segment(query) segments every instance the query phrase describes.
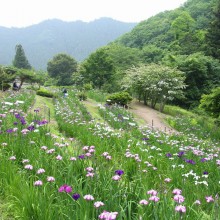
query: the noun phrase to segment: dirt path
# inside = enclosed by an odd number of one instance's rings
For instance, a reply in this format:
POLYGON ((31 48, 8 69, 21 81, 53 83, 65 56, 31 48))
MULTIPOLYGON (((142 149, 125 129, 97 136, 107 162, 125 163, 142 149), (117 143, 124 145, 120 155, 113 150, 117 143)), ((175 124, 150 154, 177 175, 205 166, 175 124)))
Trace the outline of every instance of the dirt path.
POLYGON ((155 110, 147 106, 142 103, 137 101, 133 101, 129 106, 129 109, 133 114, 137 116, 140 121, 141 118, 145 122, 147 126, 151 127, 153 129, 159 130, 169 134, 175 133, 179 133, 173 129, 166 123, 165 124, 165 119, 166 115, 155 110))

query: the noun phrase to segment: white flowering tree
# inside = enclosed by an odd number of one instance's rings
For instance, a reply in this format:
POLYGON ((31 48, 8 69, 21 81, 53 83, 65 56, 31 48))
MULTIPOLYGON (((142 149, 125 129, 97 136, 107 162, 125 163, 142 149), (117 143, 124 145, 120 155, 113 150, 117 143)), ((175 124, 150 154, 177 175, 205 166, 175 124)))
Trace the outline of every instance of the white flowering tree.
POLYGON ((138 67, 132 67, 126 71, 126 75, 123 81, 123 87, 127 89, 132 89, 132 91, 138 95, 139 99, 143 98, 145 105, 149 101, 152 108, 155 108, 155 106, 158 102, 160 105, 160 111, 162 112, 167 101, 172 100, 176 97, 180 97, 183 96, 183 90, 186 86, 184 82, 185 78, 184 73, 176 69, 168 67, 163 65, 157 64, 150 64, 148 65, 141 65, 138 67))

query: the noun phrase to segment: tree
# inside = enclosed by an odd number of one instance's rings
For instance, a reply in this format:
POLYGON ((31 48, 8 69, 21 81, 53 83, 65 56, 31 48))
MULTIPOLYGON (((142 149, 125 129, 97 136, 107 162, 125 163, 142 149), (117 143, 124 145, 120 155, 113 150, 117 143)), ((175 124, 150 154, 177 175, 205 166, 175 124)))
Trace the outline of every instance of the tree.
POLYGON ((210 24, 207 35, 207 40, 209 48, 208 47, 209 53, 209 54, 218 59, 220 59, 220 2, 219 0, 216 6, 218 6, 214 9, 213 14, 213 18, 210 24))
POLYGON ((62 53, 55 55, 52 60, 48 61, 47 65, 47 69, 49 76, 57 80, 57 85, 69 85, 73 84, 73 82, 72 77, 73 73, 77 71, 77 62, 74 58, 69 55, 62 53))
POLYGON ((205 56, 204 54, 200 53, 196 53, 189 55, 180 55, 173 57, 174 60, 171 65, 178 68, 178 69, 186 74, 186 78, 185 82, 188 86, 184 91, 186 100, 175 100, 175 104, 181 105, 182 107, 191 108, 199 105, 199 102, 201 98, 202 94, 206 94, 210 93, 212 89, 220 85, 220 65, 219 61, 209 56, 205 56))
POLYGON ((9 82, 10 83, 14 80, 15 76, 13 73, 8 73, 4 67, 0 66, 0 82, 1 88, 3 91, 9 88, 10 88, 9 82))
POLYGON ((13 66, 20 69, 31 69, 31 66, 28 61, 25 55, 25 53, 22 47, 22 45, 18 44, 20 45, 16 45, 16 52, 13 62, 13 66))
POLYGON ((204 94, 201 99, 200 102, 199 108, 203 109, 212 116, 216 118, 218 118, 220 115, 220 87, 216 87, 218 88, 213 89, 211 93, 206 95, 204 94))
POLYGON ((81 67, 80 71, 84 78, 84 83, 88 83, 92 82, 95 87, 99 89, 100 89, 105 85, 109 83, 111 83, 112 77, 115 71, 115 70, 112 59, 110 57, 107 53, 105 48, 100 48, 102 49, 99 49, 95 52, 91 54, 87 60, 81 65, 81 67))
POLYGON ((160 103, 160 111, 162 112, 167 101, 172 100, 176 97, 181 97, 183 94, 183 90, 186 86, 184 82, 185 78, 184 73, 174 68, 171 68, 163 65, 157 64, 151 64, 147 65, 141 65, 138 67, 132 67, 126 71, 126 76, 123 82, 124 88, 128 89, 130 88, 140 96, 143 96, 144 102, 146 105, 148 99, 151 103, 151 107, 155 107, 156 103, 160 103))

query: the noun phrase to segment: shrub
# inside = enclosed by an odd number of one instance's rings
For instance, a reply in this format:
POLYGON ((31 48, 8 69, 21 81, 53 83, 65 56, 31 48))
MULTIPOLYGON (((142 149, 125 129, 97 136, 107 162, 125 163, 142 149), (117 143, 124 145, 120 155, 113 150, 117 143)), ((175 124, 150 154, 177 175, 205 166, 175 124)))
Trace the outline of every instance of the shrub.
POLYGON ((42 89, 37 90, 36 94, 42 96, 52 98, 54 97, 54 94, 51 92, 45 89, 41 88, 42 89))
POLYGON ((93 88, 91 83, 88 83, 83 85, 83 89, 86 91, 92 90, 92 88, 93 88))
POLYGON ((80 100, 81 101, 87 100, 87 97, 85 93, 83 92, 81 92, 77 94, 77 96, 80 100))
POLYGON ((11 87, 10 84, 6 83, 3 83, 2 87, 3 91, 5 91, 9 89, 11 87))
POLYGON ((127 106, 127 105, 132 99, 132 98, 128 92, 120 92, 112 94, 108 96, 107 97, 107 101, 106 99, 107 104, 111 105, 114 104, 122 105, 123 106, 127 106))

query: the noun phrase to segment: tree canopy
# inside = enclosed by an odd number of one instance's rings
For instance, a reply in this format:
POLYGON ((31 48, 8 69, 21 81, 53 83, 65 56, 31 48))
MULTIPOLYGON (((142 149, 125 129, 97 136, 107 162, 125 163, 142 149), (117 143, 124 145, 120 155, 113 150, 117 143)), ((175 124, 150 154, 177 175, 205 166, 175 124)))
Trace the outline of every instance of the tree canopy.
POLYGON ((81 65, 80 72, 84 78, 84 82, 88 83, 92 82, 93 86, 100 89, 105 85, 109 83, 111 83, 112 77, 115 71, 114 65, 112 60, 108 54, 105 48, 102 48, 91 54, 87 60, 81 65))
POLYGON ((57 85, 69 85, 73 84, 73 78, 72 80, 73 75, 77 70, 77 62, 74 58, 69 55, 62 53, 55 55, 52 60, 48 61, 47 68, 48 73, 50 77, 54 78, 57 82, 57 85))
POLYGON ((29 63, 28 59, 27 59, 23 48, 22 45, 18 44, 15 49, 16 49, 16 53, 13 61, 13 66, 20 69, 31 69, 31 65, 29 63))
POLYGON ((164 106, 168 101, 172 100, 176 97, 181 97, 183 94, 183 90, 186 86, 184 82, 185 78, 184 73, 180 71, 175 68, 173 68, 159 64, 152 64, 146 65, 141 65, 138 67, 132 67, 126 71, 126 76, 123 82, 123 88, 127 89, 131 89, 134 93, 138 95, 139 99, 143 98, 146 105, 148 100, 153 108, 154 108, 157 103, 161 104, 160 105, 160 111, 163 111, 164 106))

